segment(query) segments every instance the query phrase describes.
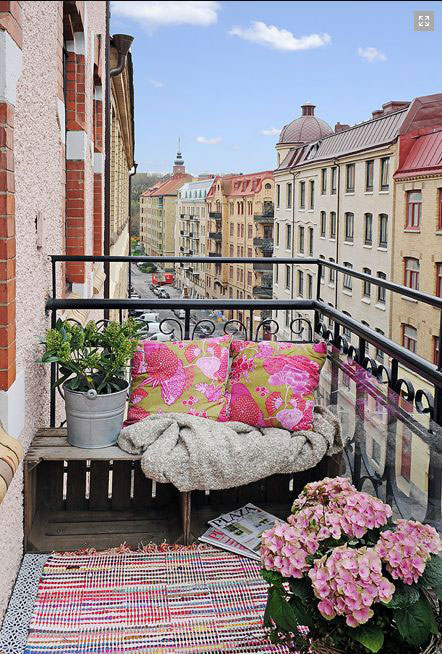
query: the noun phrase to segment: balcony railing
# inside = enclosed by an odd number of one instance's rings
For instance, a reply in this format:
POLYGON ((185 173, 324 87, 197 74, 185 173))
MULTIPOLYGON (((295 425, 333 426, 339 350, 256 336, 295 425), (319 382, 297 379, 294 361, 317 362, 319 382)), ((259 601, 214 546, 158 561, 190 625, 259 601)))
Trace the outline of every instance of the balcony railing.
POLYGON ((274 212, 270 212, 272 213, 268 213, 260 215, 254 215, 254 220, 256 223, 263 224, 273 224, 274 222, 274 212))
POLYGON ((264 252, 268 252, 273 251, 274 243, 273 239, 271 238, 254 238, 253 241, 253 245, 257 248, 264 252))
POLYGON ((253 289, 253 295, 258 298, 271 298, 273 293, 273 289, 272 286, 265 285, 262 285, 258 286, 254 286, 253 289))
MULTIPOLYGON (((348 440, 343 456, 338 459, 336 474, 349 476, 356 486, 380 497, 392 505, 395 515, 427 521, 442 530, 442 347, 437 366, 408 350, 380 333, 327 304, 320 298, 321 272, 324 268, 334 269, 336 275, 346 275, 435 308, 442 315, 442 299, 336 264, 313 258, 280 258, 269 263, 263 259, 217 257, 216 266, 232 264, 306 265, 316 268, 317 276, 316 297, 308 300, 294 299, 281 300, 268 298, 248 300, 220 299, 160 299, 149 297, 138 299, 64 299, 56 297, 57 280, 56 269, 59 263, 68 261, 91 262, 161 263, 214 264, 213 253, 210 257, 136 257, 52 256, 53 296, 46 303, 53 327, 61 311, 72 310, 94 310, 94 320, 115 310, 121 319, 125 310, 148 309, 155 311, 184 310, 184 319, 165 316, 159 326, 163 333, 175 333, 176 337, 187 339, 197 337, 197 324, 206 323, 213 334, 234 332, 236 339, 261 340, 264 336, 277 341, 284 329, 287 334, 282 340, 297 342, 310 342, 316 338, 322 338, 328 346, 328 358, 321 377, 319 401, 340 414, 344 437, 348 440), (219 310, 230 318, 221 322, 210 319, 208 311, 219 310), (370 348, 375 348, 382 361, 370 357, 370 348), (272 312, 272 318, 262 319, 266 312, 272 312)), ((55 427, 57 392, 51 388, 50 426, 55 427)), ((51 384, 56 380, 56 368, 52 363, 51 384)), ((442 343, 442 320, 439 338, 442 343)))
POLYGON ((222 213, 220 212, 209 212, 209 218, 217 220, 221 220, 222 218, 222 213))
POLYGON ((274 264, 265 262, 265 264, 262 260, 260 261, 254 261, 253 264, 253 270, 256 271, 272 271, 273 269, 273 265, 274 264))
POLYGON ((209 238, 214 240, 217 241, 221 241, 222 239, 222 234, 218 232, 209 232, 208 237, 209 235, 209 238))

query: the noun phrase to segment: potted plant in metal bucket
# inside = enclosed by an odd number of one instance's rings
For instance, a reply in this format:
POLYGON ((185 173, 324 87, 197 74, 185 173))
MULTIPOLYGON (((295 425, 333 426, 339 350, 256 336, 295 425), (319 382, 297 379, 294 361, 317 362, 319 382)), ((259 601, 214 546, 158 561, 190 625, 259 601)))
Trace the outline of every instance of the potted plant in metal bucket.
POLYGON ((131 318, 122 323, 103 321, 87 323, 84 327, 74 321, 59 319, 54 328, 47 331, 46 338, 42 343, 45 347, 45 351, 39 363, 58 363, 58 376, 56 387, 62 386, 65 402, 68 440, 71 445, 84 448, 99 448, 113 445, 117 440, 122 424, 129 382, 125 379, 125 373, 137 345, 138 324, 131 318))
POLYGON ((269 584, 268 599, 264 620, 272 642, 285 644, 302 654, 420 654, 437 654, 442 646, 440 606, 442 599, 442 541, 432 526, 409 520, 392 520, 392 509, 379 499, 358 491, 347 479, 336 477, 308 484, 295 502, 287 522, 277 522, 274 527, 263 533, 261 552, 263 564, 262 575, 269 584))

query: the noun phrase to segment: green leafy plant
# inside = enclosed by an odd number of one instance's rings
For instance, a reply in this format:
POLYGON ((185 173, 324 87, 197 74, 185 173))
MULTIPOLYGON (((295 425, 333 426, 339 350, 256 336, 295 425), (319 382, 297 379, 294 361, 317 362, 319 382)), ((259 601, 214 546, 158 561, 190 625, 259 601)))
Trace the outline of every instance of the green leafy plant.
POLYGON ((380 500, 358 491, 346 478, 335 477, 308 484, 295 502, 287 522, 277 522, 273 528, 263 533, 261 551, 263 566, 262 575, 269 585, 264 624, 273 643, 282 643, 295 648, 299 653, 338 654, 404 654, 435 653, 441 626, 440 607, 442 599, 442 541, 433 527, 409 520, 393 520, 391 508, 380 500))
POLYGON ((58 363, 58 378, 55 384, 57 386, 64 384, 69 390, 83 392, 93 389, 99 394, 108 394, 125 388, 127 384, 124 375, 137 346, 139 326, 135 320, 130 318, 124 323, 102 321, 98 323, 92 321, 83 327, 75 322, 58 320, 54 328, 47 331, 45 340, 41 342, 46 348, 38 363, 58 363))

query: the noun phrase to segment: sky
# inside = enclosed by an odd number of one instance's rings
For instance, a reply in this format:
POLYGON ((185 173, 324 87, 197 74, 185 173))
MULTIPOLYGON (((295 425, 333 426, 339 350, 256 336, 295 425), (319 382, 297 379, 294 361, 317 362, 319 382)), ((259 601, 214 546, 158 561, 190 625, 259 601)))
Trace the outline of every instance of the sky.
POLYGON ((280 128, 301 114, 300 105, 309 101, 316 105, 315 114, 334 127, 336 122, 354 124, 371 117, 371 112, 390 100, 409 100, 416 96, 442 92, 442 2, 314 2, 158 1, 111 1, 111 33, 125 33, 134 36, 132 51, 134 71, 136 160, 139 172, 170 172, 180 139, 187 172, 194 174, 262 171, 275 168, 275 148, 280 128), (434 10, 435 32, 415 32, 413 27, 414 10, 434 10))

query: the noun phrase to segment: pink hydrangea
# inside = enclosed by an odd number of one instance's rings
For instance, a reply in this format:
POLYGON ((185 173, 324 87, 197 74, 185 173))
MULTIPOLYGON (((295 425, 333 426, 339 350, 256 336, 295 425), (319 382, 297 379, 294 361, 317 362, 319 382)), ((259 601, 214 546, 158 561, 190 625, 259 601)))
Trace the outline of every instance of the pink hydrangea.
POLYGON ((315 536, 307 531, 296 528, 284 522, 276 522, 274 526, 262 534, 261 555, 264 567, 268 570, 273 570, 279 572, 282 576, 287 577, 301 578, 305 572, 309 571, 310 566, 306 560, 309 554, 313 554, 317 551, 319 544, 315 536))
POLYGON ((438 554, 442 549, 441 538, 433 527, 409 520, 396 520, 395 529, 383 531, 375 548, 379 555, 386 564, 386 568, 394 579, 399 579, 409 585, 416 583, 425 570, 426 563, 432 554, 438 554))
POLYGON ((374 614, 371 606, 378 601, 388 603, 392 598, 395 589, 394 585, 382 575, 382 563, 380 557, 374 548, 363 547, 354 549, 342 546, 334 549, 330 555, 315 560, 313 568, 308 573, 312 581, 312 587, 315 595, 319 600, 318 609, 325 619, 332 619, 337 615, 345 617, 348 626, 353 627, 366 623, 374 614))

